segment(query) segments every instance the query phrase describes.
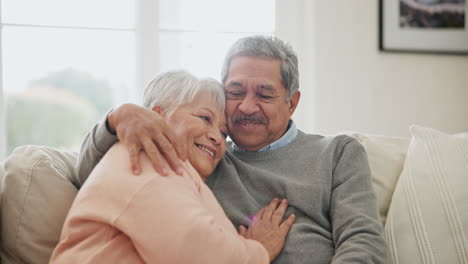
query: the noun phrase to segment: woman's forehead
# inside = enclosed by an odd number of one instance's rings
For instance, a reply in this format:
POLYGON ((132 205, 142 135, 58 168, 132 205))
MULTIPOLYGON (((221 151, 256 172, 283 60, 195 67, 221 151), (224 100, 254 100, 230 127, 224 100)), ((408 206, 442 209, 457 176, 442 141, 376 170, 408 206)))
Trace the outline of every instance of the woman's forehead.
POLYGON ((198 107, 207 107, 211 109, 216 109, 216 111, 222 110, 220 111, 223 112, 224 110, 215 97, 208 92, 204 91, 199 93, 195 96, 195 97, 192 102, 192 104, 198 107))

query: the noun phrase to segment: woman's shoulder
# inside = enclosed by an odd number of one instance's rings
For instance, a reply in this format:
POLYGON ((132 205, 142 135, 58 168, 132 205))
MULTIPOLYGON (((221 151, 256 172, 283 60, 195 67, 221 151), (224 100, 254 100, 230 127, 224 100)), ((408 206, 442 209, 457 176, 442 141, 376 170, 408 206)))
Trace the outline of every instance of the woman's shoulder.
MULTIPOLYGON (((193 167, 188 160, 182 163, 183 176, 178 175, 171 169, 168 170, 168 175, 163 176, 155 170, 148 156, 144 152, 140 152, 139 160, 141 167, 141 173, 138 175, 134 175, 131 169, 130 156, 129 152, 125 146, 121 143, 116 143, 106 154, 96 167, 92 174, 98 174, 93 178, 101 178, 100 181, 104 181, 108 184, 117 184, 114 189, 119 189, 118 186, 128 189, 131 187, 137 188, 139 186, 146 184, 150 181, 154 181, 154 184, 161 185, 161 189, 165 185, 171 185, 182 184, 183 182, 194 183, 198 185, 203 182, 197 171, 193 167)), ((166 168, 170 168, 166 162, 165 164, 166 168)))
MULTIPOLYGON (((155 170, 153 176, 147 173, 137 176, 133 174, 130 168, 130 160, 128 152, 122 143, 117 143, 111 148, 96 166, 91 173, 76 197, 74 204, 75 209, 79 208, 79 210, 74 210, 82 216, 91 217, 97 212, 97 209, 106 211, 108 213, 99 213, 99 215, 106 215, 112 218, 120 213, 131 200, 133 195, 146 185, 150 181, 152 177, 160 177, 155 170)), ((142 160, 142 165, 147 162, 142 160)))
POLYGON ((188 162, 184 162, 184 175, 180 176, 171 171, 168 176, 162 176, 154 169, 147 156, 142 153, 140 157, 140 161, 142 166, 142 171, 139 176, 132 174, 128 151, 123 144, 117 143, 111 148, 96 166, 79 192, 75 200, 73 213, 80 217, 92 218, 96 216, 105 217, 107 221, 121 214, 129 204, 134 202, 135 197, 140 197, 142 193, 146 193, 147 189, 151 189, 152 197, 146 198, 154 201, 158 196, 167 193, 173 194, 183 192, 194 195, 200 190, 200 181, 196 180, 197 173, 188 162))

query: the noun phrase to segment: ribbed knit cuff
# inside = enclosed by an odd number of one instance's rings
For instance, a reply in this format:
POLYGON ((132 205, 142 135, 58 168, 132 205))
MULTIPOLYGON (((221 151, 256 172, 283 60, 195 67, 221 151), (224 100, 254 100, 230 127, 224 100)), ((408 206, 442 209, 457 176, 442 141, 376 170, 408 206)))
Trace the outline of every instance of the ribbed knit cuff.
POLYGON ((106 114, 105 118, 98 123, 98 126, 96 131, 94 141, 95 139, 95 144, 96 148, 99 152, 104 153, 108 151, 106 150, 109 150, 111 146, 117 142, 118 142, 118 138, 117 135, 112 134, 108 129, 106 124, 107 122, 107 117, 110 112, 110 111, 106 114))

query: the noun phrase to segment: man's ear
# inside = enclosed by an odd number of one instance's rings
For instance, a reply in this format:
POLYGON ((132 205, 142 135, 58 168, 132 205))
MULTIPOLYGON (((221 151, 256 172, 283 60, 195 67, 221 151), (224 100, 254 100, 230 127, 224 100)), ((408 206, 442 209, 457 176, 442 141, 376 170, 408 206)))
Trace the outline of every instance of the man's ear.
POLYGON ((290 106, 289 107, 289 112, 291 116, 292 116, 297 106, 300 99, 301 94, 300 91, 296 91, 291 97, 289 101, 290 106))

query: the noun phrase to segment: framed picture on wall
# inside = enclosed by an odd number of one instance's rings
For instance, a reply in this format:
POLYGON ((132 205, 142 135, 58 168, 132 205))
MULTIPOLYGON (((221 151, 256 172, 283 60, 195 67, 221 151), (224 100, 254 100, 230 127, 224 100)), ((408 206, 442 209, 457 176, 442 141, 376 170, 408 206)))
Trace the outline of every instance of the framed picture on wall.
POLYGON ((380 0, 380 50, 385 51, 416 52, 468 54, 468 25, 466 17, 468 10, 467 0, 380 0))

